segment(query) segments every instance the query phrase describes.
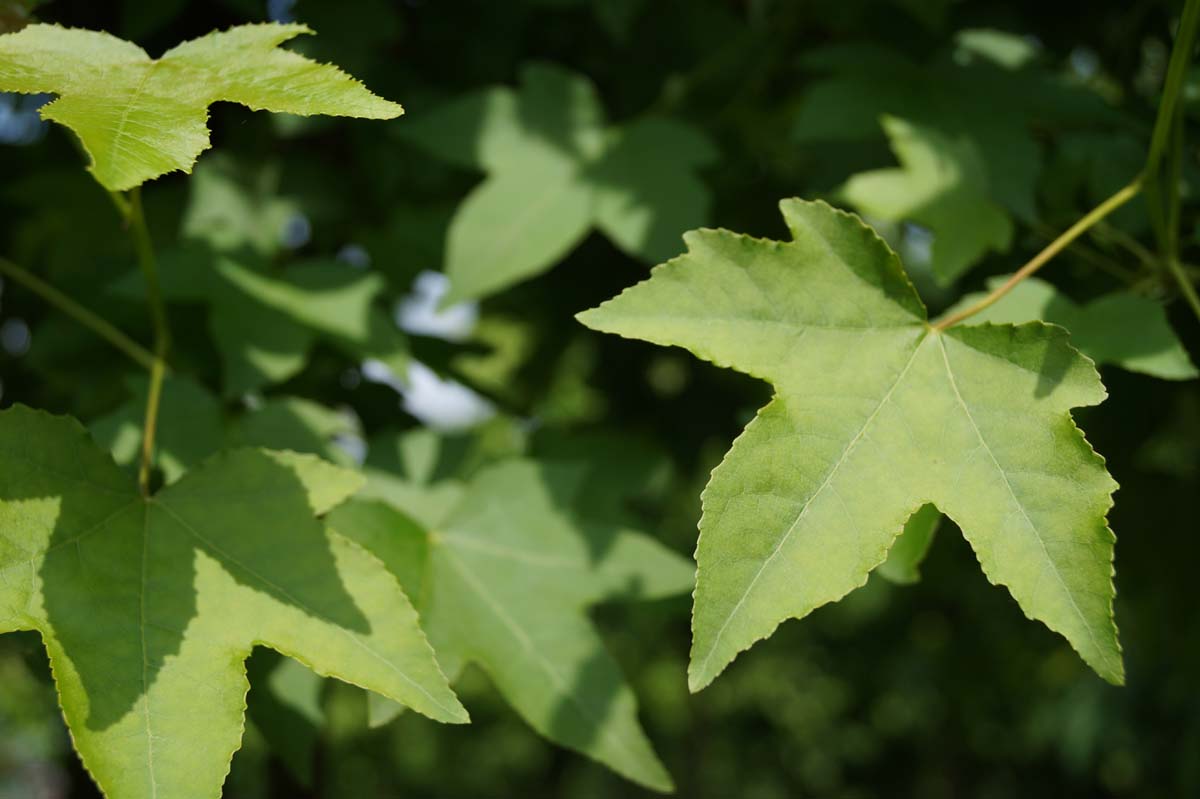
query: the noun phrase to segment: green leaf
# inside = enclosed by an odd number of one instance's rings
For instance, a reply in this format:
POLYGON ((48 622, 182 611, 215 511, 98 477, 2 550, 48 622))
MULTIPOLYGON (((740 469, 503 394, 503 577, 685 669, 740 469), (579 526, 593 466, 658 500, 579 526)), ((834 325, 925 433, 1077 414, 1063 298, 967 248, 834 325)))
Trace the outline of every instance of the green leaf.
POLYGON ((297 397, 271 397, 233 421, 227 435, 228 444, 232 446, 252 446, 317 454, 329 461, 345 466, 355 465, 347 452, 335 445, 333 440, 340 435, 352 435, 358 431, 351 416, 309 400, 297 397))
POLYGON ((111 799, 217 797, 242 733, 247 682, 243 663, 255 645, 264 645, 303 662, 315 671, 373 689, 438 720, 463 723, 467 718, 437 665, 403 591, 379 561, 316 519, 359 488, 359 475, 308 456, 262 450, 240 450, 221 454, 152 497, 141 497, 133 480, 90 443, 77 422, 18 406, 0 413, 0 631, 37 630, 47 647, 65 718, 82 761, 111 799))
MULTIPOLYGON (((1082 305, 1077 304, 1050 284, 1037 278, 1027 278, 997 302, 974 317, 978 322, 1019 323, 1038 320, 1060 325, 1069 331, 1072 344, 1099 364, 1113 364, 1128 370, 1170 380, 1187 380, 1198 376, 1197 369, 1170 325, 1162 305, 1148 298, 1125 291, 1111 292, 1082 305)), ((986 296, 982 292, 964 296, 947 314, 969 306, 986 296)), ((989 291, 1005 282, 1005 276, 988 279, 989 291)))
POLYGON ((379 274, 359 271, 342 262, 326 260, 305 261, 279 271, 249 257, 236 257, 184 250, 163 257, 163 294, 170 301, 204 301, 210 304, 210 329, 222 357, 226 395, 237 395, 285 380, 303 369, 310 349, 319 337, 331 342, 356 361, 370 357, 386 362, 393 370, 403 373, 408 363, 407 341, 382 309, 373 305, 385 287, 379 274))
POLYGON ((876 572, 891 582, 903 585, 915 583, 920 579, 919 568, 927 553, 941 520, 941 514, 934 505, 925 505, 911 516, 892 546, 885 561, 876 568, 876 572))
MULTIPOLYGON (((165 483, 173 483, 216 450, 224 439, 224 423, 219 401, 204 387, 190 379, 171 376, 164 380, 160 402, 154 465, 161 469, 165 483)), ((141 455, 142 435, 149 380, 140 375, 126 382, 132 396, 130 400, 111 413, 91 423, 89 427, 96 444, 110 452, 116 464, 133 467, 141 455)))
POLYGON ((603 110, 591 83, 579 75, 548 65, 531 65, 522 70, 519 90, 498 86, 473 93, 416 118, 400 135, 451 163, 488 172, 488 178, 463 201, 449 226, 445 269, 453 285, 444 302, 483 297, 545 271, 572 250, 595 225, 627 253, 653 261, 676 253, 681 232, 704 221, 711 198, 695 172, 715 160, 714 146, 697 130, 681 123, 647 116, 624 126, 605 126, 603 110))
POLYGON ((0 38, 0 90, 24 93, 54 93, 59 98, 42 108, 42 116, 73 129, 91 158, 92 175, 109 191, 123 191, 175 170, 189 172, 199 154, 209 146, 208 105, 218 101, 236 102, 253 109, 304 115, 329 115, 387 119, 401 115, 401 106, 378 98, 336 67, 316 63, 277 46, 299 35, 312 32, 306 25, 260 24, 238 26, 180 44, 155 60, 138 46, 103 32, 36 24, 0 38))
POLYGON ((927 227, 933 233, 932 268, 940 283, 951 283, 991 250, 1006 251, 1012 242, 1013 225, 1006 211, 990 199, 986 172, 981 158, 972 142, 966 138, 950 139, 937 131, 893 117, 884 117, 882 123, 902 168, 870 171, 852 176, 838 193, 864 214, 890 221, 912 221, 927 227))
POLYGON ((1061 633, 1104 679, 1121 683, 1123 668, 1112 612, 1113 536, 1105 520, 1116 485, 1071 418, 1070 409, 1100 403, 1106 394, 1091 362, 1069 346, 1065 330, 1043 324, 963 326, 934 330, 896 255, 861 220, 820 203, 787 200, 780 207, 795 239, 782 244, 715 230, 690 233, 687 254, 654 269, 651 278, 579 318, 591 328, 666 345, 681 345, 700 357, 771 382, 777 393, 737 440, 703 492, 689 683, 695 691, 710 683, 740 652, 771 633, 783 619, 804 615, 860 586, 884 558, 907 520, 925 504, 934 504, 963 530, 990 582, 1005 585, 1026 615, 1061 633))
POLYGON ((428 439, 422 434, 413 444, 412 480, 368 470, 371 484, 365 494, 384 501, 354 500, 331 514, 330 525, 354 538, 389 564, 418 606, 423 626, 448 673, 453 674, 469 661, 478 663, 522 717, 542 735, 600 761, 630 779, 657 790, 670 790, 671 782, 636 720, 636 700, 585 614, 589 606, 611 599, 648 599, 680 593, 692 586, 692 564, 636 530, 619 504, 655 459, 632 457, 610 466, 511 459, 485 467, 465 484, 442 480, 422 487, 418 475, 432 468, 428 439))
MULTIPOLYGON (((351 416, 307 399, 285 396, 258 400, 245 412, 230 418, 223 413, 220 399, 203 386, 187 377, 173 375, 164 379, 160 403, 154 465, 161 469, 166 483, 172 483, 222 448, 254 447, 314 454, 340 465, 350 467, 355 465, 348 453, 333 443, 336 436, 357 434, 356 424, 351 416)), ((141 376, 128 380, 131 398, 114 411, 92 422, 88 427, 97 444, 110 452, 115 462, 132 470, 140 456, 148 380, 141 376)))
POLYGON ((264 258, 272 256, 281 248, 287 223, 300 210, 297 201, 277 196, 279 170, 269 165, 258 169, 245 167, 217 154, 198 164, 188 185, 190 197, 182 222, 182 237, 203 242, 220 251, 237 251, 245 246, 264 258))

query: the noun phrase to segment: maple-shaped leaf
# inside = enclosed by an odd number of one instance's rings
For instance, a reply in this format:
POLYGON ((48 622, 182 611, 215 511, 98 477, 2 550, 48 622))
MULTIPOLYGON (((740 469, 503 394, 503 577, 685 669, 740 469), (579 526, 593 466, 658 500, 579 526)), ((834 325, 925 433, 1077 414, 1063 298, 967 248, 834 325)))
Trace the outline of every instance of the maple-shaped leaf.
POLYGON ((331 65, 320 64, 277 46, 299 35, 312 32, 306 25, 266 23, 237 26, 182 43, 155 60, 137 45, 102 32, 39 23, 0 37, 0 91, 57 94, 58 98, 40 109, 43 118, 61 123, 75 132, 93 161, 89 167, 100 184, 110 191, 128 190, 174 170, 189 172, 198 155, 209 146, 208 106, 217 101, 233 101, 253 109, 304 115, 332 115, 389 120, 403 113, 401 106, 372 95, 360 83, 331 65))
POLYGON ((1061 633, 1103 678, 1120 683, 1123 669, 1112 611, 1113 536, 1105 519, 1116 485, 1071 418, 1071 408, 1100 403, 1106 395, 1093 364, 1069 345, 1066 330, 1041 323, 933 328, 896 254, 861 220, 823 204, 789 199, 780 204, 794 240, 780 243, 712 229, 689 233, 687 254, 655 268, 649 279, 579 318, 594 329, 688 349, 703 359, 770 381, 777 392, 733 445, 703 493, 689 683, 695 691, 706 685, 742 651, 771 633, 783 619, 803 616, 859 586, 882 561, 909 516, 931 503, 961 527, 990 582, 1005 585, 1026 615, 1061 633))
MULTIPOLYGON (((1058 324, 1070 331, 1072 345, 1099 364, 1113 364, 1128 370, 1170 380, 1185 380, 1197 377, 1197 369, 1172 328, 1162 305, 1149 298, 1126 291, 1111 292, 1081 304, 1075 302, 1049 283, 1035 277, 1024 280, 998 301, 975 316, 977 322, 1018 323, 1037 320, 1058 324)), ((968 294, 946 312, 952 313, 972 305, 983 297, 983 293, 968 294)), ((988 280, 989 289, 997 288, 1006 280, 1002 275, 988 280)))
POLYGON ((255 645, 265 645, 304 663, 317 672, 370 688, 440 721, 464 722, 467 716, 448 686, 399 584, 378 560, 316 519, 359 488, 361 476, 310 456, 251 448, 220 454, 152 497, 140 496, 134 480, 91 444, 77 422, 19 406, 0 412, 0 631, 37 630, 46 646, 68 726, 84 764, 110 799, 216 797, 241 737, 247 684, 243 662, 255 645))
POLYGON ((936 131, 898 118, 884 116, 882 123, 902 167, 869 171, 853 175, 839 191, 840 196, 866 215, 890 221, 912 221, 927 227, 932 233, 931 264, 933 272, 940 282, 950 283, 977 262, 990 250, 1006 251, 1012 242, 1013 224, 1005 209, 990 199, 986 171, 975 145, 967 138, 952 139, 936 131))
POLYGON ((692 586, 693 564, 637 530, 618 502, 639 488, 653 460, 635 446, 620 461, 592 462, 509 459, 484 467, 465 482, 453 479, 423 483, 431 454, 425 439, 413 443, 409 476, 370 470, 366 494, 331 513, 329 525, 358 541, 392 567, 417 605, 422 623, 443 667, 452 677, 469 661, 481 666, 507 700, 530 725, 551 740, 592 757, 630 779, 657 790, 670 790, 671 782, 637 722, 635 698, 586 615, 588 606, 611 599, 648 599, 682 593, 692 586))
POLYGON ((487 296, 548 269, 584 238, 594 225, 602 230, 623 250, 653 262, 677 252, 680 233, 704 221, 710 196, 695 172, 715 159, 715 150, 706 137, 690 125, 650 116, 619 126, 607 126, 594 86, 584 77, 551 65, 535 64, 522 69, 519 90, 496 86, 461 98, 416 118, 399 134, 450 162, 487 172, 489 177, 462 202, 449 227, 445 269, 453 284, 445 302, 487 296))

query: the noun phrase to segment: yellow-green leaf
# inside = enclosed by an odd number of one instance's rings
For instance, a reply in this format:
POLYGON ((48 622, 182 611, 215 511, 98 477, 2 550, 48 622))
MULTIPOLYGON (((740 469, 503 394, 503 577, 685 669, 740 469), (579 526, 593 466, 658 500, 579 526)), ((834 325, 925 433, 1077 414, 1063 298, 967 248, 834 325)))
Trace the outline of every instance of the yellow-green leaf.
POLYGON ((403 108, 372 94, 358 82, 332 65, 319 64, 277 46, 301 34, 313 32, 302 24, 269 24, 241 25, 182 43, 155 60, 137 45, 103 32, 36 24, 0 37, 0 90, 24 93, 54 93, 58 98, 42 108, 42 117, 72 128, 93 160, 90 168, 98 181, 110 191, 127 190, 174 170, 189 172, 198 155, 209 146, 208 106, 217 101, 231 101, 259 110, 305 115, 331 115, 386 119, 401 115, 403 108))
POLYGON ((1061 633, 1104 679, 1121 683, 1124 673, 1112 610, 1113 536, 1105 520, 1116 485, 1071 418, 1071 409, 1101 402, 1106 394, 1092 363, 1069 345, 1066 330, 1041 323, 933 328, 897 256, 861 220, 823 204, 788 200, 781 207, 794 238, 789 242, 766 241, 719 230, 701 230, 687 235, 688 253, 656 268, 649 279, 579 318, 592 328, 666 345, 681 345, 706 360, 770 381, 777 393, 739 437, 703 493, 689 680, 694 691, 710 683, 739 653, 773 632, 778 624, 840 598, 865 582, 870 571, 883 562, 906 521, 923 505, 933 504, 961 528, 991 582, 1005 585, 1026 615, 1061 633))

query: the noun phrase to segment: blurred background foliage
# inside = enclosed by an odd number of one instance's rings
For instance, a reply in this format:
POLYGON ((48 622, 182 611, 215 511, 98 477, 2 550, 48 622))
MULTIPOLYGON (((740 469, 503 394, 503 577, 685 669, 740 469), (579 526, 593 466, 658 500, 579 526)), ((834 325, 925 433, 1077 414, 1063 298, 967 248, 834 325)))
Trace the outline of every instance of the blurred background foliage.
MULTIPOLYGON (((222 103, 212 108, 213 145, 189 180, 174 174, 146 186, 146 207, 163 259, 176 344, 164 415, 162 474, 168 480, 224 441, 289 446, 359 463, 388 430, 443 429, 455 480, 510 454, 588 453, 619 431, 665 459, 629 509, 643 530, 681 554, 693 550, 700 491, 710 470, 768 391, 763 385, 672 351, 588 333, 571 318, 644 276, 650 263, 680 249, 683 229, 705 224, 781 239, 778 198, 823 197, 866 214, 900 251, 934 312, 1014 268, 1141 167, 1178 5, 1158 0, 1047 3, 937 0, 355 0, 119 0, 3 0, 0 25, 11 31, 30 17, 108 31, 139 42, 152 54, 221 26, 268 19, 305 21, 320 34, 294 46, 345 68, 408 111, 392 123, 272 117, 222 103), (538 71, 563 77, 540 101, 523 99, 538 71), (465 303, 442 309, 447 270, 465 303), (510 276, 488 284, 491 258, 504 259, 510 276)), ((1067 313, 1104 348, 1107 321, 1084 318, 1119 293, 1139 327, 1153 327, 1161 352, 1097 351, 1111 399, 1077 418, 1121 485, 1110 520, 1117 535, 1117 612, 1130 675, 1125 689, 1106 686, 1051 632, 1027 622, 1004 592, 987 584, 951 524, 939 531, 915 585, 874 579, 844 601, 784 626, 697 697, 686 692, 689 597, 596 607, 590 615, 639 698, 641 723, 684 797, 1200 796, 1200 615, 1193 571, 1200 560, 1200 396, 1187 352, 1200 352, 1200 328, 1166 276, 1138 200, 1047 267, 1030 314, 1067 313)), ((409 714, 372 727, 366 696, 347 685, 317 682, 268 652, 252 658, 251 722, 226 787, 228 797, 639 796, 637 786, 537 736, 473 666, 457 685, 475 723, 452 729, 409 714)), ((37 121, 38 98, 0 96, 0 250, 146 342, 150 331, 124 230, 67 132, 37 121)), ((0 300, 0 397, 78 416, 125 462, 133 458, 143 380, 136 367, 23 288, 6 280, 0 300)), ((37 640, 0 637, 0 799, 96 795, 69 747, 37 640)), ((1194 129, 1184 156, 1184 261, 1200 261, 1194 129)), ((1185 93, 1190 129, 1200 114, 1200 73, 1191 74, 1185 93)))

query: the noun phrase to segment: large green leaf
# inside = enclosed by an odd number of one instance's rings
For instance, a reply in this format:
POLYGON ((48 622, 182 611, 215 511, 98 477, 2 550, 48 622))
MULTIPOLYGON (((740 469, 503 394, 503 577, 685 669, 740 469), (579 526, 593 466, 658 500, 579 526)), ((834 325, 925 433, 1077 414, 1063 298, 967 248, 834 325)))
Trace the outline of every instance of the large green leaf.
POLYGON ((581 76, 550 65, 531 65, 522 70, 519 90, 496 86, 464 97, 416 118, 401 133, 409 140, 452 163, 486 171, 490 176, 461 203, 448 232, 446 270, 453 283, 447 301, 486 296, 548 269, 577 245, 595 225, 626 252, 652 261, 668 257, 677 251, 680 233, 705 221, 710 196, 695 172, 715 159, 714 149, 705 136, 686 124, 649 116, 623 126, 605 126, 603 110, 591 83, 581 76))
POLYGON ((411 454, 408 477, 371 470, 366 494, 383 501, 354 500, 331 514, 330 525, 359 541, 392 568, 419 608, 422 624, 448 674, 455 675, 467 662, 477 662, 526 721, 549 739, 593 757, 628 778, 658 790, 670 790, 671 782, 637 722, 635 697, 585 614, 588 606, 614 598, 645 599, 682 593, 692 586, 693 565, 635 529, 619 502, 639 487, 651 462, 639 448, 627 449, 621 460, 596 463, 510 459, 483 468, 465 484, 455 480, 424 482, 436 460, 424 435, 400 445, 411 454))
POLYGON ((359 488, 360 476, 307 455, 248 449, 221 454, 152 497, 140 496, 133 480, 89 442, 78 423, 19 406, 0 413, 0 631, 37 630, 46 645, 66 720, 84 764, 110 799, 217 797, 241 737, 247 684, 243 662, 255 645, 265 645, 303 662, 317 672, 368 687, 441 721, 462 722, 468 717, 449 688, 400 586, 377 559, 315 519, 359 488))
POLYGON ((92 159, 91 169, 98 182, 111 191, 127 190, 174 170, 189 172, 198 155, 209 146, 208 105, 218 101, 232 101, 253 109, 304 115, 333 115, 385 119, 401 115, 402 107, 372 95, 358 82, 335 67, 317 63, 277 46, 311 29, 297 24, 259 24, 238 26, 180 44, 155 60, 138 46, 103 32, 36 24, 0 38, 0 90, 24 93, 52 93, 60 96, 42 109, 42 116, 73 129, 92 159))
POLYGON ((782 244, 721 231, 696 231, 686 237, 689 253, 654 269, 651 278, 579 318, 592 328, 690 350, 706 360, 770 381, 777 392, 734 444, 703 493, 689 681, 695 691, 710 683, 738 653, 770 634, 785 618, 800 617, 862 585, 872 569, 881 563, 910 515, 932 503, 960 526, 989 580, 1007 587, 1024 612, 1065 636, 1089 665, 1108 681, 1121 682, 1123 669, 1112 612, 1113 536, 1105 521, 1115 484, 1072 420, 1070 409, 1100 403, 1106 395, 1091 362, 1069 346, 1066 330, 1041 323, 933 328, 896 255, 861 220, 822 204, 790 200, 781 205, 794 239, 782 244))
MULTIPOLYGON (((1060 325, 1070 331, 1072 344, 1099 364, 1114 364, 1128 370, 1172 380, 1185 380, 1197 377, 1196 367, 1171 327, 1162 304, 1127 291, 1112 292, 1080 305, 1049 284, 1035 277, 1023 281, 997 302, 974 317, 978 322, 1019 323, 1040 320, 1060 325)), ((977 293, 964 296, 948 313, 969 307, 985 295, 977 293)), ((1002 275, 988 280, 989 289, 996 288, 1006 280, 1002 275)))

